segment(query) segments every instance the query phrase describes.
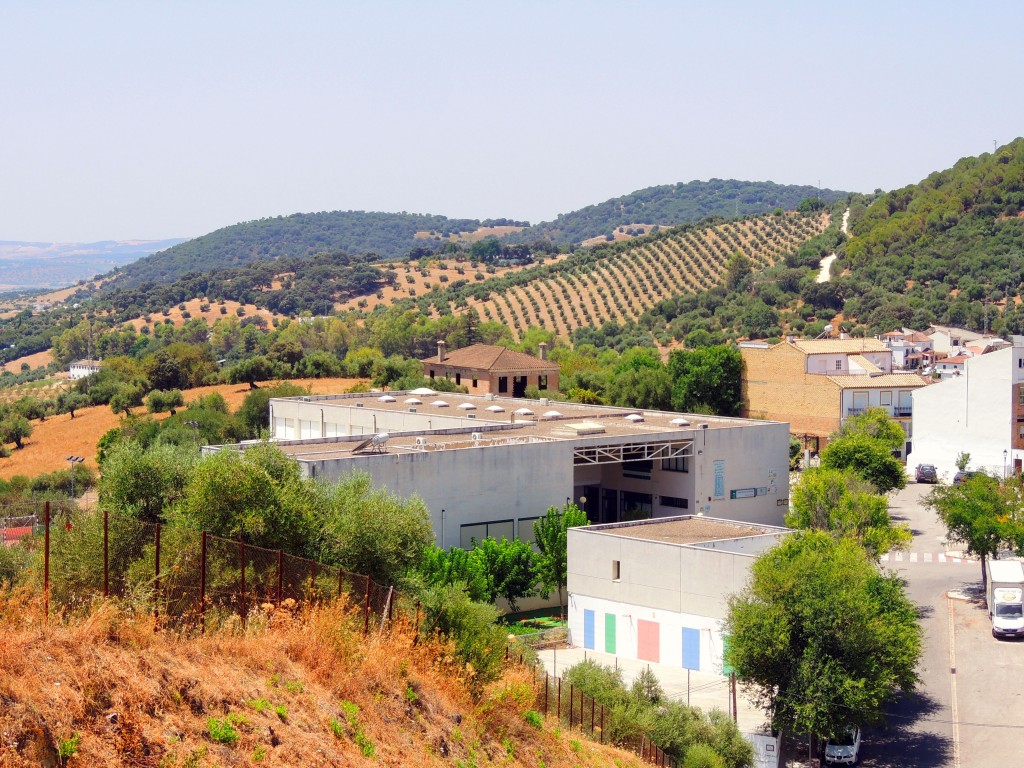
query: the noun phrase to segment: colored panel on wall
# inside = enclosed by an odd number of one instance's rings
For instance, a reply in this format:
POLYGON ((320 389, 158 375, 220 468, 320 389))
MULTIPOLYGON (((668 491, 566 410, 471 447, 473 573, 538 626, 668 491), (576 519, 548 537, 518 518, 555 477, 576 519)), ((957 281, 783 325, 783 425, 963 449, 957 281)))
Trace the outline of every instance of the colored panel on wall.
POLYGON ((637 654, 639 659, 657 663, 660 662, 660 626, 658 622, 642 620, 638 620, 638 652, 637 654))
POLYGON ((595 648, 595 614, 594 610, 584 609, 584 648, 594 650, 595 648))
POLYGON ((689 628, 682 628, 682 667, 691 670, 700 670, 700 630, 689 628))
POLYGON ((731 641, 731 637, 727 636, 723 636, 723 675, 729 675, 735 671, 733 667, 727 662, 731 641))
POLYGON ((613 654, 616 653, 616 614, 605 613, 605 652, 613 654))

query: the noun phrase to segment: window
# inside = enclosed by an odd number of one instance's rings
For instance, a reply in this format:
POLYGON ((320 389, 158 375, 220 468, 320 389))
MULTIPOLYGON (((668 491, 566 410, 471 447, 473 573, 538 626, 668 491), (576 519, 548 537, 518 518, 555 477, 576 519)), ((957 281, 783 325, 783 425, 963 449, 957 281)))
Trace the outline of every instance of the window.
POLYGON ((685 473, 689 471, 688 462, 689 457, 685 456, 680 456, 666 459, 662 459, 661 467, 662 471, 683 472, 685 473))
POLYGON ((478 379, 475 375, 472 379, 472 385, 474 388, 478 387, 478 379))
POLYGON ((432 369, 430 369, 429 373, 429 377, 431 380, 435 379, 435 371, 432 369))
POLYGON ((508 389, 508 377, 502 376, 498 378, 498 392, 502 394, 507 393, 508 389))
POLYGON ((517 522, 518 535, 517 538, 522 541, 531 545, 535 551, 539 551, 535 541, 535 531, 534 524, 541 518, 537 517, 532 517, 528 518, 519 518, 517 522))
POLYGON ((478 544, 486 537, 497 539, 505 538, 511 540, 513 536, 514 520, 508 519, 460 526, 460 545, 462 549, 473 549, 474 543, 478 544))
POLYGON ((639 460, 637 461, 631 461, 623 462, 622 466, 623 470, 623 476, 640 479, 649 479, 653 468, 653 460, 639 460))
POLYGON ((540 375, 538 378, 538 388, 545 391, 548 387, 548 379, 547 375, 540 375))
POLYGON ((461 372, 456 372, 455 375, 455 384, 457 385, 461 385, 461 372))
POLYGON ((1020 405, 1024 405, 1024 387, 1019 388, 1019 403, 1020 405))
POLYGON ((841 359, 837 359, 835 363, 835 368, 838 372, 842 370, 842 361, 841 359))
POLYGON ((688 509, 688 500, 689 499, 669 496, 660 496, 660 502, 662 506, 683 509, 688 509))
POLYGON ((612 581, 621 581, 621 561, 617 560, 612 560, 612 581))
POLYGON ((879 393, 880 405, 885 406, 892 406, 892 392, 888 391, 883 391, 879 393))
POLYGON ((1020 425, 1019 427, 1018 425, 1018 435, 1019 439, 1024 440, 1024 425, 1020 425))

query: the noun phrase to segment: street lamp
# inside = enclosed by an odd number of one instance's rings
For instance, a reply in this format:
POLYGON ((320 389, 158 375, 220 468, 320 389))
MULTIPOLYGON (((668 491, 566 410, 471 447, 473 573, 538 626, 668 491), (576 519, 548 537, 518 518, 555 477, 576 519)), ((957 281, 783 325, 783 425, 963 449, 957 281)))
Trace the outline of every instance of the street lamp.
POLYGON ((190 427, 193 429, 194 437, 194 443, 198 448, 198 429, 200 426, 200 422, 192 420, 194 421, 186 421, 185 425, 190 427))
POLYGON ((84 462, 84 457, 74 455, 70 455, 65 458, 70 463, 71 477, 71 504, 72 510, 74 510, 75 504, 75 465, 84 462))
POLYGON ((1003 451, 1004 467, 1003 479, 1006 480, 1007 474, 1007 470, 1008 450, 1004 449, 1003 451))

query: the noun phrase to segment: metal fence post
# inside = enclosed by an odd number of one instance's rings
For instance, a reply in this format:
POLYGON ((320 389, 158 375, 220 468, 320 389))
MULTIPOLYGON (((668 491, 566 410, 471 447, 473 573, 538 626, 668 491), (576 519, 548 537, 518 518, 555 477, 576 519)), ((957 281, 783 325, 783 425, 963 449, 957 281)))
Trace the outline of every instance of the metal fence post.
POLYGON ((569 696, 570 696, 569 724, 570 729, 572 728, 574 721, 574 688, 572 684, 570 684, 569 696))
POLYGON ((594 732, 595 718, 595 702, 593 698, 591 698, 591 723, 590 728, 592 736, 594 732))
POLYGON ((45 522, 44 537, 44 618, 48 622, 49 606, 50 584, 49 576, 50 568, 50 527, 51 523, 50 508, 50 502, 46 501, 44 507, 45 522))
POLYGON ((200 587, 200 601, 199 605, 200 627, 201 633, 205 631, 205 603, 207 552, 207 532, 203 531, 201 537, 200 587))
POLYGON ((161 593, 160 564, 161 546, 161 525, 157 522, 155 530, 155 582, 154 621, 159 622, 159 604, 161 593))
POLYGON ((544 693, 544 714, 547 715, 548 713, 549 686, 549 673, 545 670, 545 680, 544 684, 545 688, 544 693))
POLYGON ((277 597, 276 602, 278 609, 280 606, 282 601, 283 581, 283 550, 278 549, 278 562, 277 575, 278 579, 277 588, 277 597))
POLYGON ((364 610, 364 636, 368 634, 369 628, 369 616, 371 592, 371 581, 369 576, 366 576, 366 584, 364 610))
POLYGON ((245 627, 247 616, 247 599, 246 578, 245 574, 246 566, 245 545, 244 541, 239 541, 240 551, 241 599, 240 605, 242 626, 245 627))
POLYGON ((601 708, 600 723, 601 732, 600 735, 600 743, 603 744, 604 742, 605 720, 605 708, 603 704, 601 708))
POLYGON ((314 560, 310 560, 310 585, 308 602, 313 602, 315 598, 316 563, 314 560))
POLYGON ((109 598, 109 542, 108 511, 104 509, 103 516, 103 568, 104 572, 103 585, 103 592, 104 598, 109 598))
POLYGON ((557 688, 558 686, 557 695, 557 717, 560 721, 561 711, 561 694, 562 682, 560 677, 557 677, 557 688))

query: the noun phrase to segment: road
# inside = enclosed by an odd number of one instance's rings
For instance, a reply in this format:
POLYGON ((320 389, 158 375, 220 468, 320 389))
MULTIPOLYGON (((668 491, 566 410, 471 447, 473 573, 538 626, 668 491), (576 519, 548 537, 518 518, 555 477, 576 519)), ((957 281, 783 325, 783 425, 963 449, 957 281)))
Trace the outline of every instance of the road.
POLYGON ((892 555, 883 565, 894 569, 906 579, 908 596, 919 606, 925 643, 919 670, 921 682, 918 693, 906 697, 892 708, 889 729, 866 731, 861 759, 864 766, 980 768, 1021 764, 1019 740, 1024 734, 1024 695, 1020 694, 1024 660, 1024 644, 992 639, 985 609, 977 600, 981 587, 980 563, 959 556, 945 546, 945 532, 934 513, 921 503, 932 487, 912 484, 898 494, 890 507, 895 520, 908 523, 914 534, 912 546, 900 559, 892 555))

